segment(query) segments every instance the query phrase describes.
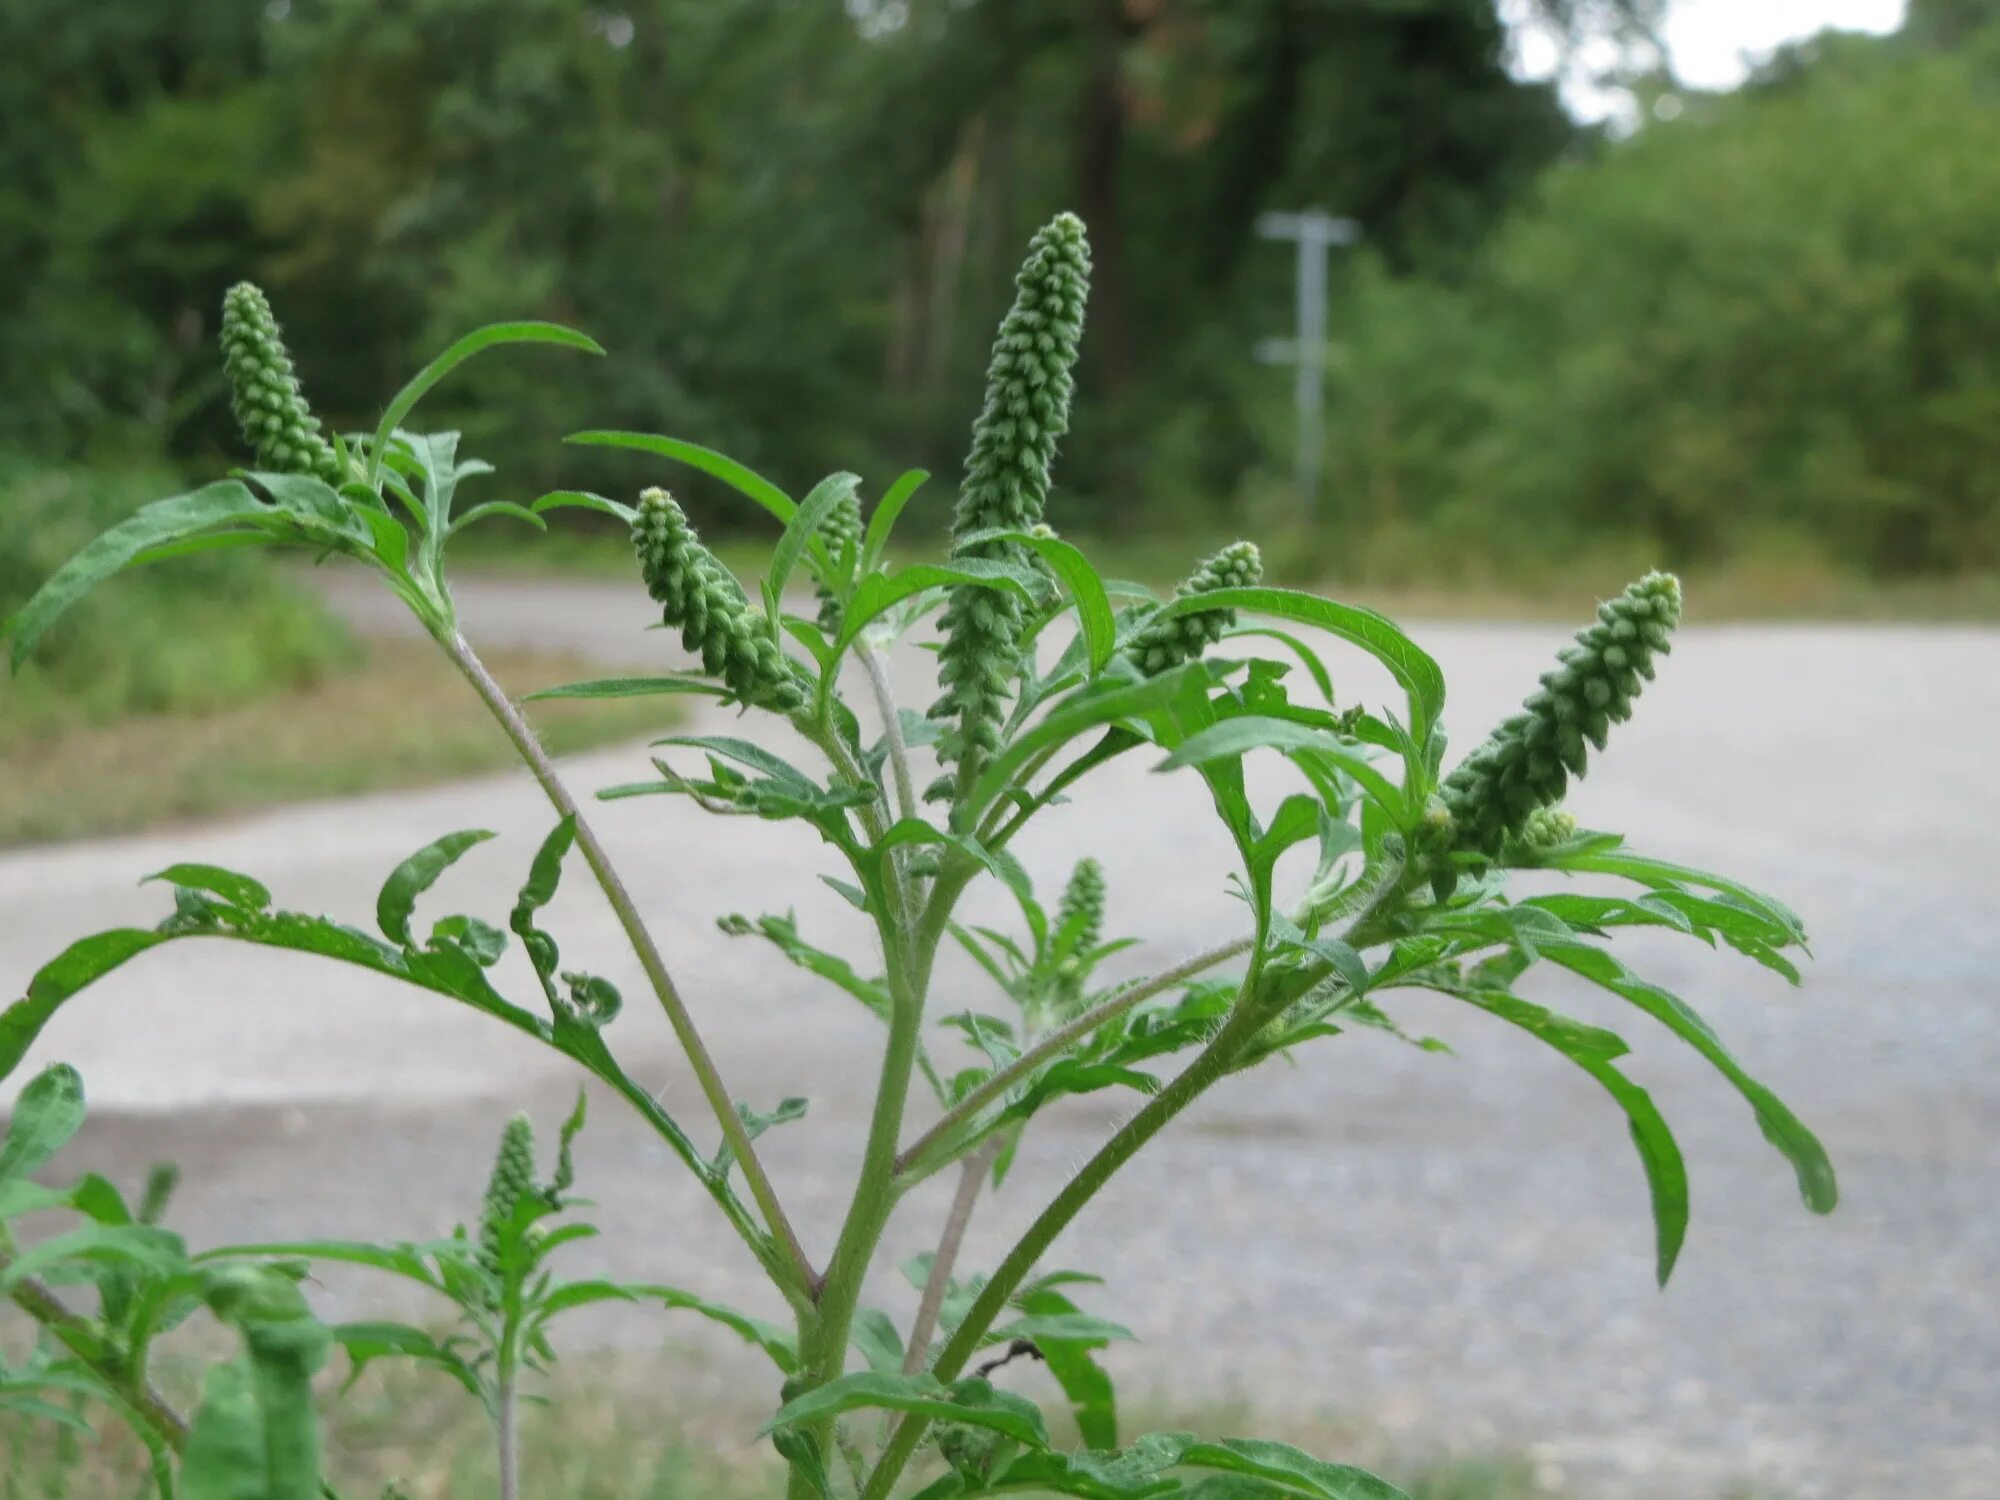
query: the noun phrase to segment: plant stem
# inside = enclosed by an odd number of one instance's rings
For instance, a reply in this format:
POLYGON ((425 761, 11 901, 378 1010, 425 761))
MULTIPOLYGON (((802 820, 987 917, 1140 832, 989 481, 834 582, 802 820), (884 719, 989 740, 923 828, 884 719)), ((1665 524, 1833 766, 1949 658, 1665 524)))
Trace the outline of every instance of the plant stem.
POLYGON ((518 1464, 519 1450, 517 1428, 516 1372, 510 1360, 503 1360, 496 1383, 495 1398, 495 1427, 498 1469, 498 1500, 518 1500, 518 1464))
POLYGON ((1246 937, 1199 954, 1148 979, 1131 984, 1042 1039, 1013 1062, 981 1082, 898 1158, 897 1171, 906 1175, 922 1165, 925 1156, 946 1141, 991 1102, 1085 1036, 1144 1001, 1250 949, 1255 939, 1246 937))
MULTIPOLYGON (((155 1432, 160 1440, 176 1454, 183 1450, 190 1433, 190 1424, 142 1374, 105 1369, 88 1353, 88 1346, 96 1343, 95 1335, 84 1318, 70 1310, 51 1289, 33 1277, 20 1279, 10 1290, 11 1299, 37 1322, 51 1331, 78 1359, 91 1366, 155 1432)), ((5 1270, 10 1258, 0 1250, 0 1270, 5 1270)))
MULTIPOLYGON (((932 1367, 934 1375, 945 1382, 957 1377, 987 1330, 1051 1243, 1120 1167, 1199 1095, 1225 1075, 1236 1054, 1269 1017, 1241 1001, 1195 1060, 1146 1104, 1086 1163, 1022 1236, 986 1284, 932 1367)), ((885 1500, 922 1438, 929 1421, 907 1414, 899 1423, 861 1494, 861 1500, 885 1500)))
POLYGON ((856 653, 864 668, 872 689, 881 719, 896 791, 898 817, 917 817, 919 807, 909 766, 907 749, 885 657, 865 638, 858 643, 856 653))
POLYGON ((983 1185, 1005 1141, 996 1135, 964 1161, 961 1177, 927 1278, 909 1340, 904 1367, 905 1373, 916 1374, 925 1368, 927 1348, 935 1330, 950 1278, 983 1185))
POLYGON ((560 816, 574 819, 575 839, 639 959, 766 1222, 784 1257, 774 1265, 774 1273, 786 1273, 787 1291, 807 1295, 817 1280, 714 1062, 628 890, 525 718, 484 666, 462 634, 455 630, 439 636, 440 644, 492 713, 560 816))

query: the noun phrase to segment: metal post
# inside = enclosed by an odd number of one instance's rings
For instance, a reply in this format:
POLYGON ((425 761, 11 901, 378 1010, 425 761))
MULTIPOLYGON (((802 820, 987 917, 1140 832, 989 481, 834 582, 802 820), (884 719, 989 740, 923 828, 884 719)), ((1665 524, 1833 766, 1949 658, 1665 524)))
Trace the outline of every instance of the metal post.
POLYGON ((1327 257, 1332 246, 1352 244, 1360 234, 1355 220, 1333 216, 1318 208, 1298 213, 1264 213, 1257 218, 1256 229, 1261 237, 1296 242, 1295 301, 1295 334, 1291 340, 1264 340, 1258 345, 1258 358, 1271 362, 1292 362, 1295 367, 1294 391, 1297 423, 1296 479, 1302 513, 1310 521, 1317 509, 1323 436, 1324 380, 1327 339, 1327 257))

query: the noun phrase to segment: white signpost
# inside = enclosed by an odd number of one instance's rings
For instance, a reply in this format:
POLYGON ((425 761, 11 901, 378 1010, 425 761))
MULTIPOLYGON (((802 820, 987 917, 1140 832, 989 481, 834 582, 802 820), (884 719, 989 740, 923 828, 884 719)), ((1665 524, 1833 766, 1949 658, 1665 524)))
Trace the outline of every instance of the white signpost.
POLYGON ((1264 339, 1256 347, 1257 358, 1268 363, 1293 363, 1297 430, 1296 475, 1302 513, 1310 520, 1317 511, 1324 397, 1324 373, 1327 345, 1327 265, 1329 249, 1354 243, 1359 237, 1358 222, 1312 209, 1301 212, 1270 212, 1259 215, 1255 229, 1263 238, 1296 242, 1296 300, 1295 333, 1292 339, 1264 339))

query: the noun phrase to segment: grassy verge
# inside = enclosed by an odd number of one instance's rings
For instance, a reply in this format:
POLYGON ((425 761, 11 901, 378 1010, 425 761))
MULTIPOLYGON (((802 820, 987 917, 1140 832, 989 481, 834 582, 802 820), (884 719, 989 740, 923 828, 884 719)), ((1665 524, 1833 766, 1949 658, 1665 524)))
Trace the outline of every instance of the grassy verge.
MULTIPOLYGON (((282 802, 419 784, 511 765, 513 752, 482 709, 428 642, 370 646, 365 663, 207 711, 131 714, 104 722, 79 721, 30 731, 16 724, 0 734, 0 846, 117 833, 224 812, 233 813, 282 802)), ((538 704, 535 717, 553 754, 663 731, 675 710, 657 700, 538 704)), ((510 691, 519 693, 595 674, 586 663, 556 654, 498 653, 490 664, 510 691)))
MULTIPOLYGON (((654 1368, 646 1380, 628 1369, 616 1383, 574 1388, 524 1415, 522 1493, 537 1500, 767 1500, 783 1492, 781 1472, 767 1446, 748 1440, 749 1425, 732 1424, 725 1436, 710 1438, 679 1424, 668 1397, 664 1422, 659 1405, 636 1396, 642 1390, 672 1392, 672 1370, 654 1368)), ((378 1376, 372 1370, 346 1399, 327 1403, 326 1453, 329 1475, 347 1500, 374 1500, 390 1493, 408 1500, 473 1500, 496 1492, 490 1440, 484 1417, 457 1387, 440 1378, 408 1373, 378 1376)), ((95 1440, 0 1415, 0 1448, 12 1461, 0 1484, 3 1500, 137 1495, 142 1492, 140 1454, 106 1422, 95 1440)), ((1403 1487, 1413 1500, 1589 1500, 1542 1486, 1527 1461, 1503 1456, 1442 1461, 1398 1460, 1354 1430, 1331 1427, 1275 1434, 1317 1451, 1365 1461, 1403 1487)), ((1194 1429, 1210 1436, 1264 1429, 1234 1412, 1210 1412, 1155 1425, 1194 1429)))
MULTIPOLYGON (((1264 546, 1272 582, 1317 589, 1402 619, 1571 620, 1625 581, 1657 563, 1644 548, 1611 545, 1523 569, 1472 556, 1442 557, 1418 544, 1370 546, 1340 564, 1322 567, 1311 559, 1325 549, 1278 539, 1264 546)), ((1728 559, 1681 568, 1695 616, 1702 624, 1754 621, 1846 621, 1936 623, 2000 623, 2000 575, 1976 573, 1944 578, 1873 579, 1840 569, 1807 543, 1778 540, 1728 559)), ((628 543, 614 532, 566 530, 463 549, 462 562, 469 570, 516 576, 542 574, 627 580, 633 567, 628 543)), ((1195 561, 1236 537, 1221 528, 1165 536, 1075 537, 1108 577, 1125 578, 1166 592, 1195 561)), ((769 540, 721 537, 714 548, 741 579, 754 579, 769 559, 769 540)))

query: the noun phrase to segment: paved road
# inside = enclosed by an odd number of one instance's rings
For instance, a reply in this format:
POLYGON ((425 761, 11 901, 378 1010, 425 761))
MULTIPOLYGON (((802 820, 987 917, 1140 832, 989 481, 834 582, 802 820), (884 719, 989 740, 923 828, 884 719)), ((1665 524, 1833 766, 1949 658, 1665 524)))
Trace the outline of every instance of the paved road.
MULTIPOLYGON (((1369 1038, 1334 1040, 1209 1096, 1159 1153, 1135 1163, 1057 1246, 1058 1261, 1112 1274, 1098 1306, 1143 1337, 1114 1354, 1125 1388, 1171 1406, 1240 1398, 1289 1423, 1356 1414, 1407 1443, 1530 1447, 1588 1496, 1687 1499, 1753 1483, 1793 1497, 1991 1499, 2000 1485, 2000 1043, 1993 979, 2000 960, 1990 747, 2000 735, 2000 634, 1971 630, 1693 627, 1574 808, 1667 857, 1697 857, 1788 896, 1814 929, 1817 958, 1802 992, 1730 957, 1635 942, 1632 957, 1700 1003, 1743 1057, 1821 1131, 1841 1168, 1846 1202, 1830 1221, 1808 1217, 1738 1099, 1673 1041, 1622 1019, 1691 1159, 1696 1220, 1672 1289, 1652 1289, 1642 1182, 1618 1120, 1580 1077, 1511 1032, 1413 996, 1400 1013, 1460 1048, 1442 1059, 1369 1038)), ((353 1230, 427 1235, 471 1211, 498 1121, 522 1101, 552 1116, 569 1087, 560 1062, 432 998, 277 956, 190 944, 139 963, 51 1026, 36 1057, 82 1065, 99 1110, 78 1159, 131 1174, 156 1154, 189 1166, 182 1219, 200 1240, 353 1230)), ((664 801, 608 809, 599 825, 651 910, 726 1074, 753 1103, 809 1095, 818 1127, 769 1136, 770 1162, 818 1257, 825 1253, 860 1142, 877 1038, 868 1017, 807 985, 769 949, 723 938, 713 917, 792 903, 812 936, 866 959, 854 915, 809 877, 829 862, 792 828, 704 821, 664 801)), ((262 875, 287 905, 365 920, 375 882, 405 853, 444 830, 484 825, 502 836, 454 872, 439 899, 498 916, 549 817, 523 776, 289 809, 228 824, 0 857, 0 988, 14 988, 68 937, 109 922, 154 920, 162 897, 132 882, 175 858, 205 858, 262 875)), ((1220 848, 1194 784, 1131 767, 1104 774, 1095 796, 1056 815, 1020 852, 1051 881, 1086 847, 1105 856, 1113 931, 1145 936, 1155 963, 1233 933, 1220 848)), ((745 1256, 655 1145, 606 1106, 585 1143, 583 1180, 604 1207, 606 1261, 769 1311, 745 1256)), ((630 592, 594 586, 505 583, 468 589, 464 609, 475 640, 536 635, 622 664, 668 651, 630 592)), ((1563 633, 1554 627, 1450 624, 1416 630, 1447 668, 1461 745, 1517 700, 1563 633)), ((1045 1120, 969 1242, 972 1264, 991 1261, 1124 1105, 1097 1098, 1045 1120)), ((622 1051, 691 1124, 702 1111, 660 1022, 636 1003, 615 1034, 622 1051)), ((607 912, 580 883, 560 899, 553 920, 569 956, 629 980, 607 912)), ((687 1407, 722 1401, 748 1366, 696 1329, 661 1325, 705 1359, 680 1390, 687 1407)), ((631 747, 577 758, 568 770, 585 789, 629 777, 644 761, 631 747)), ((910 1201, 892 1231, 899 1251, 921 1249, 943 1211, 939 1193, 910 1201)), ((343 587, 342 605, 372 626, 387 602, 343 587)), ((1596 1019, 1612 1011, 1558 984, 1545 993, 1596 1019)), ((1379 700, 1387 685, 1357 659, 1351 689, 1379 700)), ((628 1320, 588 1330, 605 1340, 652 1341, 628 1320)), ((890 1273, 877 1300, 906 1310, 909 1294, 890 1273)), ((343 1316, 376 1305, 337 1283, 343 1316)))

